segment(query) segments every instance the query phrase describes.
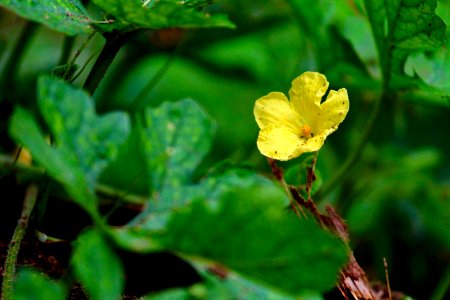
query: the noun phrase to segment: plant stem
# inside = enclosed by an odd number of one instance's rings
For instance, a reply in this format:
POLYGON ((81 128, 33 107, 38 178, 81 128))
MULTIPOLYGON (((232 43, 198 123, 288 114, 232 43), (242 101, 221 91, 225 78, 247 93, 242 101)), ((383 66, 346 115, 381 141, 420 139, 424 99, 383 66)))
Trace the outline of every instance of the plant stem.
POLYGON ((6 97, 6 88, 8 88, 8 92, 10 93, 12 89, 11 87, 14 87, 14 82, 16 75, 18 69, 21 63, 23 56, 32 37, 34 33, 37 28, 37 24, 35 22, 27 21, 22 29, 17 41, 11 52, 11 56, 7 60, 4 67, 3 72, 0 77, 0 91, 3 92, 3 97, 6 97))
POLYGON ((268 163, 271 168, 273 174, 283 188, 289 199, 291 207, 298 217, 300 212, 305 219, 306 215, 302 208, 303 203, 307 201, 302 198, 296 191, 294 187, 289 186, 285 180, 283 174, 283 169, 276 165, 276 160, 269 158, 267 158, 268 163))
MULTIPOLYGON (((349 232, 344 220, 331 206, 327 206, 325 215, 319 212, 314 202, 309 195, 307 201, 303 198, 295 187, 290 187, 283 178, 283 170, 277 166, 275 160, 268 158, 269 165, 271 166, 273 174, 282 185, 288 195, 290 200, 295 202, 305 218, 307 217, 302 208, 303 207, 309 211, 323 228, 331 231, 337 236, 348 246, 349 244, 349 232)), ((362 297, 357 299, 375 299, 374 294, 366 275, 364 271, 359 265, 354 256, 350 249, 348 263, 342 267, 337 284, 337 286, 343 296, 347 299, 356 294, 362 297)), ((310 189, 314 180, 314 169, 317 159, 317 153, 316 153, 311 164, 307 169, 308 173, 307 180, 307 190, 310 189)), ((291 204, 298 216, 299 216, 297 209, 291 202, 291 204)))
POLYGON ((75 63, 76 60, 88 44, 95 34, 97 32, 93 31, 87 38, 80 47, 68 63, 68 65, 66 71, 63 76, 64 81, 65 80, 69 80, 68 76, 70 72, 70 70, 75 63))
POLYGON ((315 169, 315 168, 317 161, 319 151, 315 151, 317 152, 314 152, 313 159, 310 166, 308 167, 307 168, 307 175, 306 190, 308 198, 306 199, 309 201, 311 201, 311 194, 312 186, 315 180, 316 180, 315 169))
POLYGON ((39 187, 35 184, 31 184, 26 191, 22 212, 17 226, 15 230, 11 241, 8 250, 5 263, 4 270, 2 288, 2 296, 4 300, 9 300, 13 298, 15 276, 16 272, 16 267, 17 259, 22 241, 26 233, 31 214, 35 205, 39 187))
POLYGON ((73 36, 65 36, 63 42, 62 49, 58 64, 60 67, 60 65, 64 65, 68 60, 70 55, 70 53, 75 41, 75 37, 73 36))
POLYGON ((106 40, 105 44, 100 54, 90 72, 83 86, 92 96, 103 78, 107 70, 116 56, 119 51, 138 30, 128 32, 119 32, 103 33, 106 40))

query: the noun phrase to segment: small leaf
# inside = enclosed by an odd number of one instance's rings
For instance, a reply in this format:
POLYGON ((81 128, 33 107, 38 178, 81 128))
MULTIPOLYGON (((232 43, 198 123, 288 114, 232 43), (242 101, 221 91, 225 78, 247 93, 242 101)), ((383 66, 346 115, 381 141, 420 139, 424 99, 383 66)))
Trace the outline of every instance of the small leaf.
POLYGON ((92 30, 89 25, 90 19, 87 12, 82 4, 80 0, 37 0, 33 1, 13 0, 0 0, 0 5, 5 6, 23 17, 37 22, 42 23, 55 30, 70 35, 74 35, 88 32, 92 30))
POLYGON ((450 45, 450 39, 446 46, 442 47, 435 52, 431 53, 414 53, 408 57, 405 67, 405 72, 408 67, 412 71, 407 75, 413 76, 417 75, 421 79, 430 87, 434 88, 435 93, 444 97, 450 95, 450 72, 447 71, 450 70, 450 53, 448 49, 450 45))
POLYGON ((248 170, 234 168, 224 171, 219 174, 213 174, 200 181, 198 184, 187 184, 177 187, 172 193, 181 196, 180 200, 175 202, 170 202, 170 198, 163 200, 171 204, 166 206, 159 206, 162 210, 155 210, 151 208, 155 205, 151 203, 150 208, 139 215, 131 224, 130 230, 140 232, 147 230, 152 231, 157 231, 163 229, 167 226, 167 222, 173 212, 188 206, 194 200, 208 195, 208 202, 213 206, 222 195, 235 189, 246 188, 264 188, 272 183, 267 178, 257 175, 253 172, 248 170))
POLYGON ((145 126, 142 138, 149 176, 150 176, 154 201, 152 211, 171 208, 175 205, 181 205, 185 198, 181 193, 181 187, 192 183, 192 176, 197 166, 209 151, 214 128, 211 122, 200 107, 193 101, 188 99, 175 103, 164 103, 158 108, 145 110, 145 126))
POLYGON ((125 141, 129 133, 130 129, 129 121, 127 115, 121 112, 110 113, 100 117, 97 117, 94 110, 93 101, 85 91, 66 84, 62 81, 54 79, 50 77, 41 77, 38 82, 38 103, 43 116, 55 137, 56 145, 64 152, 70 154, 78 161, 83 172, 87 175, 89 184, 93 187, 101 171, 106 167, 108 163, 118 155, 120 145, 125 141))
POLYGON ((186 254, 216 262, 220 265, 254 279, 259 280, 293 294, 297 294, 303 290, 325 291, 333 286, 337 280, 338 270, 347 259, 347 251, 342 241, 320 228, 312 219, 298 219, 292 212, 286 211, 285 195, 279 189, 272 186, 264 189, 238 189, 223 196, 214 208, 198 200, 188 209, 173 214, 167 228, 167 234, 161 237, 161 242, 171 249, 186 254))
POLYGON ((15 111, 11 117, 9 129, 11 135, 17 143, 26 147, 32 155, 34 160, 43 165, 51 177, 62 183, 69 195, 89 212, 93 213, 95 207, 93 194, 90 190, 83 174, 77 165, 76 161, 70 160, 61 152, 49 146, 32 115, 27 111, 19 107, 15 111))
POLYGON ((29 269, 21 269, 18 273, 15 285, 15 289, 13 299, 16 300, 27 300, 31 299, 38 300, 46 300, 50 299, 55 300, 62 300, 66 299, 66 291, 63 285, 59 282, 53 281, 43 274, 33 270, 29 269))
POLYGON ((384 76, 391 86, 398 85, 410 85, 404 76, 404 65, 409 55, 415 52, 433 50, 444 44, 446 26, 442 19, 435 14, 437 0, 411 0, 407 1, 395 0, 389 1, 365 0, 365 4, 368 12, 380 56, 384 76), (387 22, 387 29, 385 26, 387 22))
POLYGON ((45 140, 36 123, 29 113, 22 109, 17 109, 11 121, 10 130, 12 137, 20 144, 27 147, 35 160, 41 164, 54 179, 62 183, 70 195, 81 205, 93 214, 95 207, 95 199, 94 188, 99 175, 104 169, 118 154, 120 145, 126 140, 129 132, 129 121, 127 115, 118 112, 99 117, 95 114, 92 99, 83 91, 59 80, 47 76, 38 78, 38 104, 42 114, 55 139, 56 147, 52 148, 45 140))
POLYGON ((145 28, 155 29, 177 27, 193 28, 202 27, 224 27, 233 28, 234 24, 229 21, 225 15, 208 15, 199 10, 189 1, 176 1, 170 0, 148 1, 147 5, 143 6, 142 1, 134 0, 92 0, 95 4, 124 23, 131 24, 145 28))
POLYGON ((119 299, 124 287, 124 270, 121 262, 116 254, 110 247, 99 233, 93 230, 89 230, 81 234, 76 241, 71 262, 75 273, 77 277, 82 283, 91 299, 96 300, 102 300, 119 299))

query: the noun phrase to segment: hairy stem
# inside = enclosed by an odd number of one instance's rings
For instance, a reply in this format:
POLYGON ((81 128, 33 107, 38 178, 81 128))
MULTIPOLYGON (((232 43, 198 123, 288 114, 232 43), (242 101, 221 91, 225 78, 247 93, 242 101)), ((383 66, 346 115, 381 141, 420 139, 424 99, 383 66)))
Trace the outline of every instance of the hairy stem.
MULTIPOLYGON (((291 204, 298 216, 299 215, 297 209, 300 209, 304 217, 308 216, 303 212, 302 206, 313 215, 316 220, 324 229, 329 230, 337 236, 348 246, 350 241, 348 229, 345 222, 335 210, 331 206, 327 206, 325 214, 320 213, 309 193, 314 179, 314 168, 317 161, 317 153, 316 153, 311 164, 307 169, 307 179, 306 190, 308 194, 308 199, 306 200, 302 197, 297 189, 288 185, 283 177, 283 170, 275 165, 276 160, 268 159, 268 161, 273 173, 277 179, 282 185, 291 201, 294 201, 298 208, 291 204)), ((352 251, 350 250, 347 264, 342 267, 338 280, 337 286, 343 296, 348 300, 352 296, 358 299, 362 299, 375 300, 376 298, 364 271, 359 265, 354 256, 352 251)))
POLYGON ((26 233, 31 214, 35 205, 37 197, 38 191, 38 186, 35 184, 31 184, 26 191, 22 212, 8 249, 4 269, 2 288, 2 299, 9 300, 13 298, 15 276, 16 274, 16 267, 17 259, 22 241, 26 233))
POLYGON ((292 210, 300 217, 300 212, 304 218, 306 215, 302 208, 303 204, 301 203, 306 202, 296 191, 294 187, 288 185, 284 178, 283 169, 276 165, 276 160, 269 158, 267 158, 268 163, 271 168, 273 174, 280 184, 286 193, 289 199, 292 210))

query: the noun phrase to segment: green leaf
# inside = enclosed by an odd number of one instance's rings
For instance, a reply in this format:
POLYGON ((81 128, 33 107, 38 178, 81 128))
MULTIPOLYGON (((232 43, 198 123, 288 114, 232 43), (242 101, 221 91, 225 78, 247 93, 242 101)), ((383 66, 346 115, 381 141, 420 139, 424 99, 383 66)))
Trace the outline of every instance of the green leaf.
POLYGON ((17 109, 11 120, 10 129, 11 134, 18 143, 28 148, 35 160, 41 164, 54 179, 62 183, 68 192, 79 204, 93 214, 95 207, 95 197, 94 190, 97 179, 101 171, 117 156, 120 146, 127 138, 129 131, 129 121, 126 114, 117 112, 100 117, 95 115, 92 99, 83 91, 59 80, 45 76, 38 79, 38 104, 42 114, 55 140, 55 149, 48 145, 33 118, 29 113, 22 109, 17 109))
POLYGON ((50 299, 55 300, 62 300, 66 299, 66 295, 67 293, 64 287, 61 283, 53 281, 43 274, 33 270, 29 269, 21 269, 18 273, 15 285, 15 289, 13 299, 16 300, 27 300, 31 299, 38 300, 46 300, 50 299))
POLYGON ((55 30, 70 35, 80 34, 84 32, 88 32, 92 30, 88 24, 92 21, 80 0, 35 0, 31 1, 17 0, 0 0, 0 5, 7 7, 16 13, 23 17, 37 22, 42 23, 55 30))
POLYGON ((88 184, 84 175, 79 168, 75 161, 69 159, 61 152, 54 148, 50 147, 47 143, 34 118, 29 112, 19 107, 16 109, 11 118, 9 130, 11 135, 17 143, 26 147, 32 155, 35 161, 44 166, 50 176, 55 179, 63 185, 68 193, 76 201, 89 212, 93 213, 95 208, 94 197, 92 191, 88 188, 88 184))
POLYGON ((181 193, 181 187, 192 183, 192 175, 198 165, 210 149, 214 128, 210 120, 199 106, 193 100, 187 99, 176 103, 165 102, 157 109, 146 109, 145 114, 145 124, 142 139, 148 171, 151 182, 153 199, 152 210, 165 210, 174 206, 182 205, 185 198, 181 193))
MULTIPOLYGON (((201 198, 208 194, 208 201, 212 204, 216 203, 223 194, 238 188, 263 188, 269 185, 273 185, 271 181, 251 171, 242 169, 230 169, 216 174, 212 174, 201 181, 197 184, 189 184, 182 186, 176 188, 177 194, 183 195, 182 201, 174 202, 163 210, 155 211, 152 208, 154 203, 150 201, 149 209, 144 211, 126 226, 116 228, 111 231, 112 236, 116 243, 122 248, 137 252, 145 253, 164 249, 156 236, 166 231, 167 222, 174 212, 187 206, 195 199, 201 198)), ((165 200, 170 202, 170 198, 165 200)))
POLYGON ((210 266, 206 263, 196 262, 195 266, 197 270, 203 278, 204 282, 204 290, 205 298, 210 300, 217 299, 256 299, 287 300, 294 299, 296 298, 275 288, 266 284, 246 278, 240 274, 224 269, 220 271, 220 266, 210 266), (224 270, 224 273, 219 273, 224 270))
POLYGON ((193 4, 192 1, 177 1, 171 0, 149 1, 146 6, 143 6, 142 1, 134 0, 92 0, 95 4, 124 23, 132 24, 141 27, 155 29, 177 27, 193 28, 204 27, 223 27, 234 28, 234 24, 229 21, 226 16, 218 14, 214 15, 209 15, 194 7, 202 3, 193 4))
POLYGON ((80 235, 76 241, 74 246, 74 250, 71 263, 76 276, 82 283, 91 299, 96 300, 102 300, 119 299, 124 289, 124 270, 121 262, 117 255, 99 233, 93 230, 88 230, 80 235))
POLYGON ((143 148, 141 145, 141 124, 132 121, 131 130, 127 140, 121 148, 117 157, 102 173, 99 180, 106 185, 112 186, 127 193, 143 195, 142 197, 145 198, 149 191, 148 189, 149 183, 147 171, 147 167, 145 163, 145 158, 143 148), (125 168, 128 172, 122 172, 125 168))
POLYGON ((408 57, 405 68, 406 73, 409 68, 409 74, 407 75, 413 76, 417 75, 421 79, 430 87, 434 88, 435 93, 444 97, 450 95, 450 75, 448 71, 450 68, 450 53, 448 49, 450 45, 450 40, 448 40, 446 46, 442 47, 435 52, 431 53, 414 53, 408 57))
POLYGON ((152 239, 152 235, 165 227, 168 218, 173 210, 188 205, 196 195, 206 192, 205 187, 201 185, 197 185, 192 182, 192 177, 198 165, 209 150, 214 129, 213 124, 200 107, 193 100, 187 99, 175 103, 165 102, 159 107, 153 109, 149 108, 145 110, 142 122, 136 124, 141 130, 141 146, 146 166, 146 173, 142 176, 150 178, 151 192, 151 198, 146 210, 139 215, 127 226, 115 229, 111 232, 114 239, 119 246, 131 250, 141 252, 147 252, 162 248, 152 239))
POLYGON ((38 103, 42 114, 55 138, 55 142, 60 150, 78 161, 80 168, 87 177, 89 184, 93 188, 97 179, 101 172, 118 154, 120 146, 126 139, 130 130, 129 120, 126 114, 122 112, 113 112, 100 117, 95 114, 93 101, 86 92, 82 90, 50 77, 41 77, 38 82, 38 103))
POLYGON ((440 17, 435 14, 437 0, 402 0, 385 1, 371 0, 366 0, 365 2, 380 55, 384 78, 391 86, 401 84, 409 84, 403 79, 401 80, 397 77, 404 78, 404 65, 409 55, 415 52, 433 50, 437 48, 443 44, 445 36, 446 25, 440 17))
MULTIPOLYGON (((262 188, 272 184, 268 179, 258 175, 251 171, 236 168, 224 171, 219 174, 213 174, 203 179, 197 184, 190 184, 178 187, 174 193, 183 196, 176 202, 171 202, 172 206, 167 206, 162 210, 149 209, 140 214, 130 225, 135 226, 133 230, 142 233, 142 230, 160 230, 166 227, 168 219, 174 211, 190 205, 193 200, 204 197, 204 195, 208 195, 208 199, 209 203, 216 203, 219 198, 225 193, 238 188, 262 188)), ((165 201, 170 202, 170 199, 165 198, 165 201)))
POLYGON ((342 241, 322 229, 312 219, 300 219, 286 209, 286 198, 283 192, 278 188, 268 186, 264 189, 238 189, 224 195, 216 205, 208 205, 203 201, 196 201, 187 209, 173 214, 167 228, 167 234, 161 237, 161 242, 171 249, 185 254, 188 259, 192 256, 212 261, 212 265, 218 264, 253 279, 261 281, 290 293, 297 294, 302 290, 325 291, 335 284, 339 269, 347 258, 347 249, 342 241))
MULTIPOLYGON (((284 293, 260 282, 250 280, 237 273, 224 269, 220 270, 220 266, 215 266, 211 267, 207 263, 198 261, 194 263, 196 269, 203 278, 202 282, 186 288, 179 288, 166 290, 158 293, 149 294, 144 298, 149 300, 153 299, 157 300, 162 299, 178 300, 201 299, 215 300, 226 299, 260 299, 283 300, 294 300, 296 298, 286 293, 284 293), (214 272, 223 272, 223 274, 219 274, 214 272)), ((303 297, 299 299, 309 300, 314 298, 303 297)))

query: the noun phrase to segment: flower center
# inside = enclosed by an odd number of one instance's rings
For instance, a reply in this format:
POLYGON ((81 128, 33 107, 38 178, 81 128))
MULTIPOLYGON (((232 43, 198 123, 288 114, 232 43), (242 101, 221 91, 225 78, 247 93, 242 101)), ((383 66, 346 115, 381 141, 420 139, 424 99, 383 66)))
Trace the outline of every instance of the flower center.
POLYGON ((301 137, 310 138, 312 137, 311 127, 308 125, 306 124, 304 125, 300 128, 301 132, 301 137))

